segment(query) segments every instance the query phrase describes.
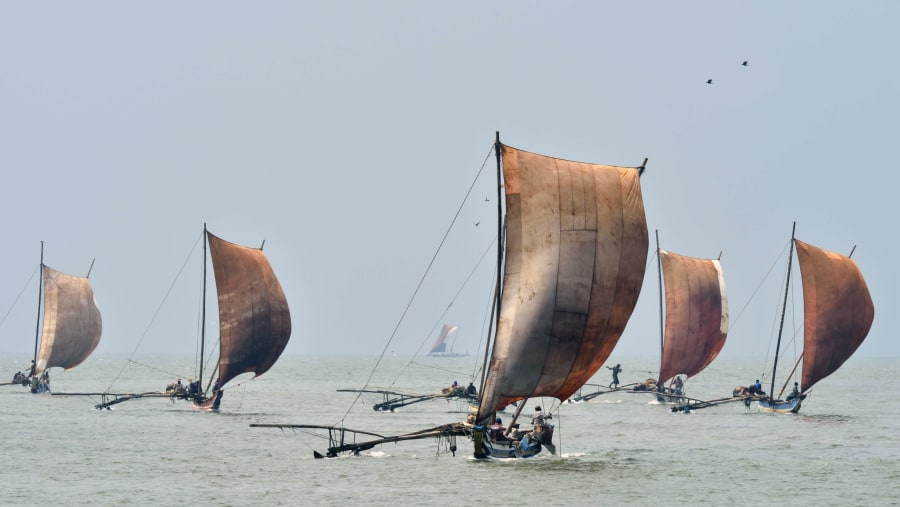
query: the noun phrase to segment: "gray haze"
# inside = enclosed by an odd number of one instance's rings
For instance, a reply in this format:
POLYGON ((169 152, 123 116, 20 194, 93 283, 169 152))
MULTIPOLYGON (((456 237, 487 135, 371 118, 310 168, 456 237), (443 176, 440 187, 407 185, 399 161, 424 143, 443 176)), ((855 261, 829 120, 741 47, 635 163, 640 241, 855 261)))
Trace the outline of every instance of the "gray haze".
MULTIPOLYGON (((479 350, 494 271, 492 253, 475 269, 496 234, 495 161, 490 157, 429 275, 390 344, 395 327, 470 185, 490 154, 495 131, 511 146, 562 158, 618 165, 649 163, 642 182, 650 234, 659 229, 662 248, 694 257, 722 257, 734 324, 722 355, 764 356, 770 344, 793 220, 798 222, 798 239, 853 256, 869 283, 876 309, 875 323, 859 355, 900 356, 888 318, 898 307, 894 261, 897 174, 892 151, 900 131, 900 68, 896 63, 900 2, 863 2, 481 2, 5 2, 0 5, 0 148, 3 260, 0 273, 0 352, 28 361, 34 345, 40 241, 49 267, 82 276, 96 258, 91 277, 105 327, 97 353, 191 352, 197 343, 201 227, 229 241, 257 247, 261 242, 285 289, 294 319, 289 354, 412 353, 432 341, 444 321, 461 326, 454 349, 474 353, 479 350)), ((657 274, 651 263, 637 310, 613 356, 657 353, 659 340, 657 274)))

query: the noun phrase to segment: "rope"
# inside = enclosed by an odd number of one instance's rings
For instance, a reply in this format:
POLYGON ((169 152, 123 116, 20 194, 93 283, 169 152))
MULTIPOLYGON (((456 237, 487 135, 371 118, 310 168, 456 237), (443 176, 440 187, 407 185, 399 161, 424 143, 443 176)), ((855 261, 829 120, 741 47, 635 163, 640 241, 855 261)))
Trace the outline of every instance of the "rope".
MULTIPOLYGON (((493 152, 494 149, 493 144, 458 208, 454 216, 446 230, 435 252, 402 313, 381 353, 363 387, 364 390, 371 382, 376 370, 382 361, 398 331, 398 330, 423 284, 435 261, 460 214, 464 205, 468 199, 486 165, 489 158, 493 152)), ((342 422, 350 412, 355 404, 359 401, 360 397, 358 393, 347 411, 340 420, 342 422)))
POLYGON ((425 337, 411 359, 404 369, 389 386, 391 388, 394 386, 409 366, 419 354, 424 346, 430 341, 431 334, 435 331, 451 308, 474 274, 478 269, 487 255, 492 249, 496 241, 495 237, 486 249, 460 286, 444 310, 438 318, 429 332, 425 337))
MULTIPOLYGON (((181 267, 170 285, 163 299, 158 306, 151 319, 147 325, 138 342, 128 359, 129 359, 129 363, 146 337, 152 325, 158 316, 161 310, 163 305, 171 293, 177 281, 181 275, 201 239, 204 237, 201 235, 191 248, 189 253, 181 267)), ((107 391, 111 390, 112 386, 121 376, 125 369, 124 366, 111 382, 107 389, 107 391)))
POLYGON ((30 284, 35 275, 40 269, 40 264, 31 274, 11 305, 0 321, 0 326, 2 326, 14 307, 15 307, 25 291, 30 284))

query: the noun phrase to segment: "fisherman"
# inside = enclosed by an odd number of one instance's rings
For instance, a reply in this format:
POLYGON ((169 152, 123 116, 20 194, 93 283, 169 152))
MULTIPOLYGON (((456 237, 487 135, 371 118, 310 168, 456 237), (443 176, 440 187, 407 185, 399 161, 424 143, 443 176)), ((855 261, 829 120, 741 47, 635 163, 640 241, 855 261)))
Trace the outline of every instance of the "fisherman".
POLYGON ((220 380, 221 379, 217 378, 214 383, 212 389, 213 393, 218 392, 220 389, 220 380))
POLYGON ((32 377, 35 373, 35 362, 32 358, 28 372, 28 377, 32 377))
POLYGON ((473 382, 470 382, 467 388, 467 392, 470 396, 475 397, 477 393, 477 389, 474 385, 473 382))
POLYGON ((683 389, 684 385, 682 380, 679 376, 675 376, 673 380, 674 389, 674 393, 677 395, 682 395, 683 393, 683 389))
POLYGON ((760 381, 758 378, 753 386, 754 393, 757 394, 765 394, 763 390, 762 391, 762 386, 760 381))
POLYGON ((184 387, 182 383, 182 379, 179 377, 176 382, 175 389, 176 394, 183 394, 184 392, 184 387))
POLYGON ((512 431, 510 432, 509 439, 516 441, 521 440, 524 434, 520 429, 520 425, 516 422, 512 427, 512 431))
POLYGON ((607 366, 608 369, 612 370, 612 381, 609 385, 610 388, 619 386, 619 380, 618 375, 622 370, 621 365, 617 363, 615 367, 611 367, 607 366))
POLYGON ((800 396, 799 385, 798 387, 798 382, 794 382, 793 390, 792 391, 787 397, 787 401, 793 400, 794 399, 800 396))
POLYGON ((504 434, 504 428, 502 424, 502 420, 499 416, 494 420, 494 424, 490 428, 489 434, 491 439, 496 442, 496 441, 507 440, 506 436, 504 434))

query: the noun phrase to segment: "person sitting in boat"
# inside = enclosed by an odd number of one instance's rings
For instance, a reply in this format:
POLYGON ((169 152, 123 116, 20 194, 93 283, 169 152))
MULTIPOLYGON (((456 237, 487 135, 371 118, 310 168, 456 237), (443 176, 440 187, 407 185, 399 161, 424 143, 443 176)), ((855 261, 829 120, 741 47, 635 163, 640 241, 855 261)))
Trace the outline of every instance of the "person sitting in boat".
POLYGON ((682 395, 684 386, 683 382, 680 376, 675 376, 672 382, 672 384, 674 387, 674 393, 677 395, 682 395))
POLYGON ((501 417, 497 417, 494 422, 489 431, 490 438, 494 441, 508 440, 507 439, 504 433, 505 428, 503 426, 501 417))
POLYGON ((200 388, 200 381, 193 381, 189 377, 187 387, 187 396, 193 396, 199 394, 200 388))
POLYGON ((469 396, 475 397, 477 394, 477 389, 474 385, 473 382, 470 382, 467 388, 467 392, 469 396))
POLYGON ((518 441, 522 439, 525 433, 520 430, 520 425, 516 422, 513 426, 508 438, 514 441, 518 441))
POLYGON ((17 371, 14 375, 12 382, 15 384, 20 384, 24 382, 27 378, 21 371, 17 371))
POLYGON ((787 401, 790 401, 800 396, 800 392, 798 384, 798 382, 794 382, 793 390, 792 391, 787 397, 787 401))
POLYGON ((621 373, 622 369, 620 364, 616 364, 615 368, 607 366, 608 369, 612 370, 612 382, 607 386, 611 388, 619 386, 619 381, 618 374, 621 373))
POLYGON ((758 379, 749 387, 749 391, 751 395, 763 395, 766 393, 762 390, 762 386, 759 379, 758 379))

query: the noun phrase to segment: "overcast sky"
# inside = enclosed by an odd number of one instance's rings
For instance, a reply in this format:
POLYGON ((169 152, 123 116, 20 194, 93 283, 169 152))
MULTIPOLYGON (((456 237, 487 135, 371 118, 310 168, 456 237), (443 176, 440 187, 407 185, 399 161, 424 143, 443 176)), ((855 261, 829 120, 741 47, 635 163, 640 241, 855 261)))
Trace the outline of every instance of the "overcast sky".
MULTIPOLYGON (((0 208, 4 246, 0 274, 0 354, 29 359, 34 345, 40 241, 49 267, 82 276, 97 259, 90 276, 103 317, 103 336, 96 353, 190 353, 196 348, 202 224, 225 240, 264 248, 287 294, 294 322, 289 354, 411 354, 431 343, 444 322, 460 325, 455 350, 478 351, 494 272, 491 250, 497 221, 495 169, 490 153, 495 131, 510 146, 566 159, 631 166, 650 158, 642 183, 651 240, 658 229, 662 247, 684 255, 722 258, 733 324, 722 355, 765 356, 772 335, 793 220, 800 240, 853 256, 870 286, 877 316, 860 356, 899 356, 900 349, 889 319, 898 308, 895 229, 897 172, 893 151, 900 133, 899 2, 888 0, 856 3, 823 1, 691 2, 358 1, 354 2, 3 2, 0 6, 0 208), (416 299, 401 322, 405 308, 473 181, 475 185, 416 299)), ((655 354, 660 340, 656 264, 649 265, 639 304, 613 355, 655 354)))

